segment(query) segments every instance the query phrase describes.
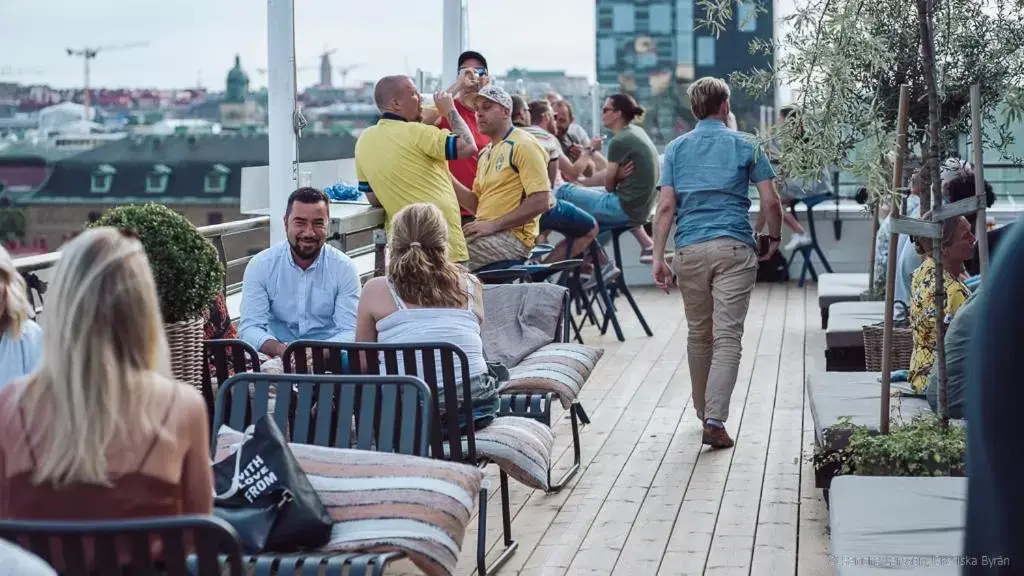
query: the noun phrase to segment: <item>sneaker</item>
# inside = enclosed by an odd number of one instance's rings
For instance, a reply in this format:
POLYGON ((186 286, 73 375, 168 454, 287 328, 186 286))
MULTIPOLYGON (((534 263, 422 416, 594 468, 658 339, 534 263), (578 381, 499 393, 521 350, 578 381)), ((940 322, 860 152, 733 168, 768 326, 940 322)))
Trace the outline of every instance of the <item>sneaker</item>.
MULTIPOLYGON (((640 259, 641 264, 649 264, 653 263, 653 250, 645 250, 641 252, 640 259)), ((672 262, 674 255, 674 251, 670 250, 666 250, 664 256, 665 262, 672 262)))
POLYGON ((802 247, 811 245, 813 242, 812 238, 807 234, 794 234, 784 248, 785 251, 792 251, 802 247))
MULTIPOLYGON (((602 271, 602 276, 605 287, 608 287, 611 282, 618 278, 621 272, 614 264, 609 263, 605 265, 604 269, 602 271)), ((588 275, 581 275, 582 285, 585 290, 596 288, 597 284, 596 278, 592 274, 588 275)))
POLYGON ((703 427, 702 442, 704 445, 708 445, 714 449, 721 449, 733 447, 734 443, 724 426, 717 426, 705 423, 703 427))

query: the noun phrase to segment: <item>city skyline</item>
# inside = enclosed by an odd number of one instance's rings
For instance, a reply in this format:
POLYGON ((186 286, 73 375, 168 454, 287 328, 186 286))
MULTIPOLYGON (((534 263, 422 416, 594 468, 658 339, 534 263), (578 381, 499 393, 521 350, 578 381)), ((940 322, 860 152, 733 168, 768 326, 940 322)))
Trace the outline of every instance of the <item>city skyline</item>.
MULTIPOLYGON (((56 88, 81 88, 83 83, 82 58, 67 56, 66 49, 145 42, 145 46, 102 53, 91 62, 90 85, 95 88, 133 88, 184 89, 199 85, 220 91, 237 52, 254 88, 265 85, 266 77, 257 70, 266 67, 266 3, 249 4, 240 0, 182 0, 173 4, 143 0, 94 0, 89 3, 58 3, 54 0, 8 0, 0 9, 0 82, 50 85, 56 88)), ((311 67, 297 75, 300 88, 317 83, 319 56, 325 47, 338 50, 332 56, 332 67, 354 66, 346 84, 373 81, 386 74, 413 73, 419 68, 435 73, 441 72, 441 0, 376 0, 371 6, 352 0, 297 0, 296 5, 296 65, 311 67), (344 36, 333 31, 336 27, 344 29, 344 36)), ((594 0, 522 0, 514 5, 493 3, 488 0, 469 0, 470 48, 483 52, 496 76, 513 67, 556 70, 594 79, 594 0), (547 22, 553 32, 539 42, 537 29, 547 22), (523 26, 507 26, 519 20, 523 26)))

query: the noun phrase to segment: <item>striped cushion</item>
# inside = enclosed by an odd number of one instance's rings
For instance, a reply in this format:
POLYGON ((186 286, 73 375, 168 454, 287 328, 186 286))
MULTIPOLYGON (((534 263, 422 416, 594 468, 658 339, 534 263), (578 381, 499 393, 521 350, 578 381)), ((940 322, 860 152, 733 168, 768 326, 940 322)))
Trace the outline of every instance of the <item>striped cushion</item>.
POLYGON ((548 474, 551 464, 554 435, 549 427, 531 418, 510 416, 496 418, 491 424, 475 433, 478 454, 496 464, 511 477, 529 487, 545 491, 549 491, 548 474))
POLYGON ((530 354, 516 366, 510 369, 510 380, 503 385, 499 392, 505 394, 520 392, 552 392, 558 396, 564 409, 568 409, 576 399, 583 385, 604 353, 604 349, 571 343, 551 343, 530 354))
MULTIPOLYGON (((407 554, 412 562, 428 576, 450 576, 455 570, 467 526, 475 509, 483 475, 479 468, 446 461, 387 453, 333 448, 291 443, 290 448, 335 522, 330 541, 321 551, 353 552, 378 552, 398 550, 407 554)), ((230 428, 222 427, 218 435, 216 461, 233 454, 243 435, 230 428)))

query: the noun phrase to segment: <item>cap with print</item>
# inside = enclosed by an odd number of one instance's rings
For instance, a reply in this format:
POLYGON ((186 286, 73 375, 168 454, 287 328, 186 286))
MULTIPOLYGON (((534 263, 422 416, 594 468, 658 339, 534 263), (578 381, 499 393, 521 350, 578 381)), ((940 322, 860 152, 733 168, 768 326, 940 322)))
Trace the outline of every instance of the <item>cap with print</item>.
POLYGON ((494 85, 487 85, 480 89, 477 95, 477 98, 485 98, 503 107, 511 112, 513 108, 512 98, 504 89, 494 85))

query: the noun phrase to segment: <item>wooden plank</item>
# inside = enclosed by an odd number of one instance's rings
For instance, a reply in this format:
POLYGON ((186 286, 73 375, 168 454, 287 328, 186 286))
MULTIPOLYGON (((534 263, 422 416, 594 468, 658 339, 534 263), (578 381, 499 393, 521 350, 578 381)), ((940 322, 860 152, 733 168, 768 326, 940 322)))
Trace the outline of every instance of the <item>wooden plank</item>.
POLYGON ((944 221, 966 215, 977 213, 980 208, 984 206, 984 197, 972 196, 952 203, 944 204, 932 210, 932 220, 936 222, 944 221))
POLYGON ((941 226, 936 222, 931 222, 913 218, 906 217, 902 217, 897 219, 892 219, 890 223, 890 230, 891 234, 906 234, 910 236, 916 236, 937 239, 941 239, 941 226))
POLYGON ((802 428, 803 418, 804 342, 806 306, 804 291, 790 285, 786 295, 786 316, 776 391, 770 429, 750 571, 751 576, 786 574, 794 574, 797 566, 797 545, 798 531, 802 428))
POLYGON ((751 379, 736 445, 733 449, 705 573, 736 575, 746 575, 750 572, 763 484, 775 397, 777 389, 786 314, 786 285, 774 285, 769 297, 773 304, 767 310, 760 341, 757 347, 753 373, 757 376, 751 379))
MULTIPOLYGON (((665 552, 658 571, 659 575, 687 575, 704 573, 712 550, 725 487, 729 476, 735 450, 708 451, 702 448, 689 481, 682 489, 679 511, 665 547, 665 552)), ((739 374, 732 398, 729 427, 738 441, 737 448, 749 439, 744 432, 745 411, 752 405, 747 401, 757 359, 756 351, 762 346, 771 346, 762 336, 763 328, 767 322, 766 316, 772 288, 762 285, 757 288, 752 296, 742 346, 748 352, 741 357, 739 374)), ((736 541, 719 538, 718 545, 734 546, 736 541)), ((749 545, 745 552, 749 558, 749 545)))
MULTIPOLYGON (((525 565, 538 545, 551 543, 553 538, 544 536, 553 529, 557 532, 556 517, 566 507, 583 507, 601 502, 589 499, 583 504, 569 498, 575 493, 577 499, 589 491, 574 492, 576 485, 583 477, 597 479, 602 471, 589 465, 601 454, 651 368, 662 355, 667 346, 684 347, 686 342, 672 333, 658 331, 652 339, 645 336, 635 318, 631 315, 622 315, 623 328, 627 341, 620 344, 611 332, 601 337, 591 325, 585 328, 584 339, 590 345, 604 346, 607 350, 604 357, 583 389, 580 399, 592 418, 592 424, 581 430, 583 455, 580 472, 561 493, 548 495, 529 490, 514 482, 510 486, 510 498, 513 504, 513 534, 521 547, 502 570, 513 573, 525 565)), ((635 292, 647 316, 663 319, 665 326, 677 326, 682 315, 677 301, 652 289, 642 289, 635 292)), ((567 467, 571 461, 571 434, 564 414, 556 422, 556 444, 554 455, 557 470, 567 467)), ((476 529, 475 524, 467 534, 459 565, 459 574, 473 574, 476 529)), ((493 496, 489 504, 488 526, 500 527, 500 500, 493 496)), ((500 530, 488 530, 488 548, 493 552, 500 538, 500 530)), ((575 553, 576 546, 565 546, 565 550, 575 553)), ((497 486, 496 474, 493 486, 497 486)))
MULTIPOLYGON (((803 400, 804 404, 802 450, 800 478, 800 496, 798 530, 797 576, 829 576, 834 574, 834 567, 829 558, 829 541, 827 533, 827 510, 820 490, 815 487, 813 467, 811 461, 815 447, 815 434, 806 390, 804 387, 803 400)), ((815 315, 818 311, 816 303, 809 297, 805 309, 805 371, 804 382, 806 382, 806 374, 824 371, 824 364, 822 352, 825 348, 825 336, 815 315)))

